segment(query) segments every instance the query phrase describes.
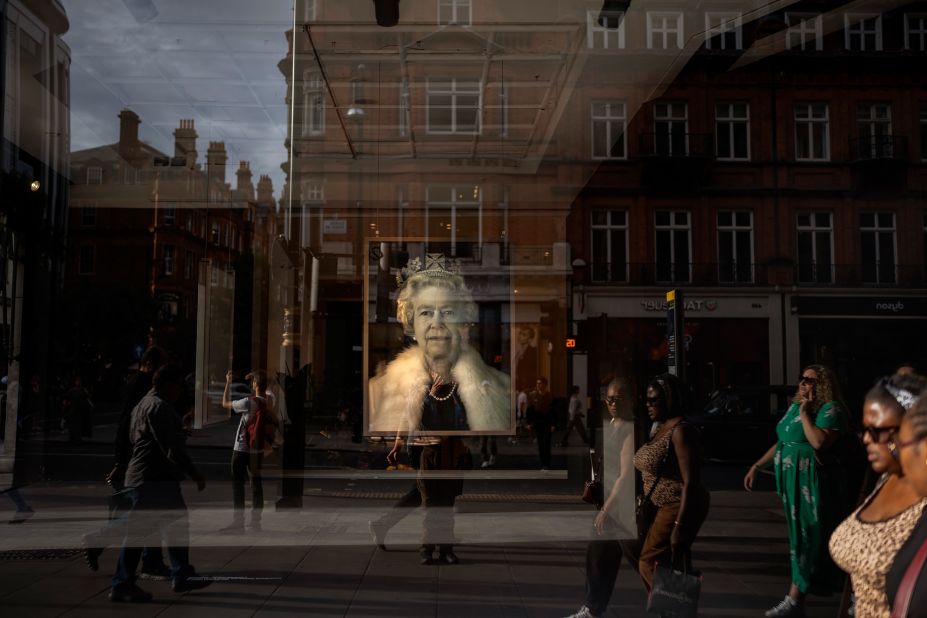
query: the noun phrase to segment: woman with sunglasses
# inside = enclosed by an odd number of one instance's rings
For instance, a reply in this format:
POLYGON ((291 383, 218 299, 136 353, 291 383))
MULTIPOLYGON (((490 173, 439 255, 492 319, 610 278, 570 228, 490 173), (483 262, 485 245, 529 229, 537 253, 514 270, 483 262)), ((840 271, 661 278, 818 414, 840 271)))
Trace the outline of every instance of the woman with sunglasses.
POLYGON ((782 601, 765 613, 767 618, 804 617, 804 597, 811 587, 836 569, 830 564, 826 549, 826 541, 834 523, 844 515, 845 487, 839 480, 825 479, 820 454, 832 448, 841 433, 847 431, 848 425, 845 413, 834 395, 834 381, 830 370, 820 365, 810 365, 802 371, 798 388, 791 405, 776 427, 778 441, 749 469, 744 479, 744 488, 751 492, 757 470, 773 467, 778 494, 783 502, 789 536, 791 585, 788 593, 782 601))
POLYGON ((584 604, 578 611, 566 618, 595 618, 606 614, 623 557, 637 570, 637 540, 633 522, 633 506, 635 495, 635 476, 633 462, 635 439, 634 406, 630 381, 619 376, 608 385, 604 401, 608 416, 600 432, 595 433, 601 437, 600 446, 604 500, 593 521, 594 536, 587 546, 586 561, 586 594, 584 604))
MULTIPOLYGON (((927 618, 927 563, 921 564, 919 571, 915 571, 916 578, 908 604, 908 612, 904 614, 900 605, 903 601, 899 592, 900 586, 921 548, 927 546, 927 513, 922 515, 911 535, 898 551, 891 567, 886 576, 886 593, 889 606, 898 609, 902 618, 927 618)), ((900 427, 894 449, 898 454, 904 478, 920 498, 927 498, 927 397, 920 396, 905 415, 900 427)))
POLYGON ((685 421, 685 396, 682 384, 675 375, 663 374, 650 381, 646 391, 646 407, 649 418, 659 425, 652 437, 634 455, 634 465, 642 474, 644 496, 648 497, 654 512, 650 522, 643 522, 646 532, 640 552, 639 572, 649 593, 652 586, 656 563, 671 564, 678 569, 684 567, 691 571, 691 546, 709 511, 709 494, 701 482, 701 439, 697 427, 685 421))
POLYGON ((925 387, 924 379, 914 375, 894 375, 882 379, 866 394, 863 410, 864 441, 871 467, 881 478, 875 489, 859 508, 838 526, 830 540, 830 552, 837 564, 850 575, 856 599, 856 615, 874 618, 890 618, 890 607, 886 592, 886 576, 899 549, 909 537, 927 504, 927 500, 919 496, 905 476, 899 461, 897 446, 899 428, 906 414, 925 387))

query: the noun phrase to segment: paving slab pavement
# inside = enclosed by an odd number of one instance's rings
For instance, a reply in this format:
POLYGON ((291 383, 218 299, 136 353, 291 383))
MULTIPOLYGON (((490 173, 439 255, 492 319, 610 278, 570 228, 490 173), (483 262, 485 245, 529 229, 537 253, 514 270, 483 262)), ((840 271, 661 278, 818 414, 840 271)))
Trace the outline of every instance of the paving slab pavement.
MULTIPOLYGON (((232 517, 226 505, 228 487, 215 488, 213 495, 198 495, 188 487, 193 562, 200 573, 218 579, 207 589, 176 596, 165 582, 144 582, 142 586, 156 594, 154 603, 143 606, 121 606, 107 601, 108 579, 113 570, 116 551, 104 551, 99 572, 91 573, 74 550, 84 529, 98 524, 105 488, 86 484, 27 488, 26 495, 39 508, 35 517, 21 525, 0 525, 0 609, 4 616, 256 616, 304 615, 354 617, 393 616, 463 617, 480 616, 556 618, 576 611, 583 599, 585 541, 592 515, 587 505, 467 501, 466 493, 457 517, 459 566, 420 566, 416 547, 421 528, 421 513, 415 510, 391 532, 385 553, 372 545, 366 522, 389 508, 389 499, 307 496, 303 510, 265 513, 262 532, 224 536, 215 531, 232 517), (43 559, 14 559, 14 548, 46 547, 67 550, 43 559)), ((715 491, 712 495, 712 510, 694 549, 696 565, 704 573, 701 617, 758 617, 785 593, 788 577, 786 530, 778 499, 770 492, 715 491)), ((623 564, 613 598, 613 616, 643 617, 646 600, 637 576, 623 564)), ((809 598, 808 618, 835 617, 838 598, 809 598)), ((0 506, 0 519, 11 515, 6 504, 0 506)))

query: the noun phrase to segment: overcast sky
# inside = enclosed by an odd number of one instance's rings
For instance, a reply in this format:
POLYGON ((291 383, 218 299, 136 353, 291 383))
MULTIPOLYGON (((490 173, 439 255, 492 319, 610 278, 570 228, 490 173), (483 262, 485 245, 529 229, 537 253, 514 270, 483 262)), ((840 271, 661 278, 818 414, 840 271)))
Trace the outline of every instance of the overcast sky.
POLYGON ((292 24, 293 0, 63 0, 71 26, 64 38, 72 52, 71 79, 72 151, 118 142, 120 109, 130 108, 141 116, 140 139, 167 154, 173 155, 173 131, 182 119, 193 118, 198 132, 198 160, 203 164, 209 141, 225 140, 229 155, 229 172, 226 180, 233 183, 239 160, 249 160, 255 181, 260 174, 271 174, 278 198, 285 178, 280 166, 286 161, 287 110, 285 104, 286 82, 277 65, 287 53, 285 33, 292 24))

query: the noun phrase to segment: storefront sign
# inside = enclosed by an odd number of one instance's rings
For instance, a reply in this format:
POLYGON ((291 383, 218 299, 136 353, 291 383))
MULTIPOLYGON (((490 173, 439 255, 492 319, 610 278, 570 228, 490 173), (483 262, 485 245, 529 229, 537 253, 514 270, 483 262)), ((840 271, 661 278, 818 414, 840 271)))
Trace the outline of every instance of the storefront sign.
POLYGON ((826 315, 896 317, 927 317, 927 298, 919 297, 795 297, 794 306, 798 314, 807 316, 826 315))
POLYGON ((323 234, 343 234, 347 233, 347 223, 345 219, 329 219, 323 221, 323 234))
MULTIPOLYGON (((715 300, 700 300, 692 299, 685 301, 684 306, 686 312, 696 312, 705 311, 712 312, 718 309, 718 302, 715 300)), ((670 303, 664 300, 646 300, 640 302, 642 309, 648 312, 666 312, 670 310, 670 303)))

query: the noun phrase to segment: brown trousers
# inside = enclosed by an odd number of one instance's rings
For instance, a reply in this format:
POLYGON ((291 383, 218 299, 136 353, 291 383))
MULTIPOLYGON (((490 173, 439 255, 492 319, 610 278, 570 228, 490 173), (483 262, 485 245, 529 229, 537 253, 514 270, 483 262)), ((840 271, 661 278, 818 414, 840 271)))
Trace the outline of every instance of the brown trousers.
MULTIPOLYGON (((680 503, 676 502, 659 507, 653 522, 649 528, 641 547, 639 562, 639 572, 648 592, 652 589, 655 568, 657 563, 668 564, 672 559, 671 537, 679 511, 680 503)), ((701 526, 706 519, 710 502, 708 492, 704 490, 699 493, 693 492, 689 499, 687 522, 685 527, 680 530, 685 551, 686 569, 691 570, 691 547, 701 526)))

